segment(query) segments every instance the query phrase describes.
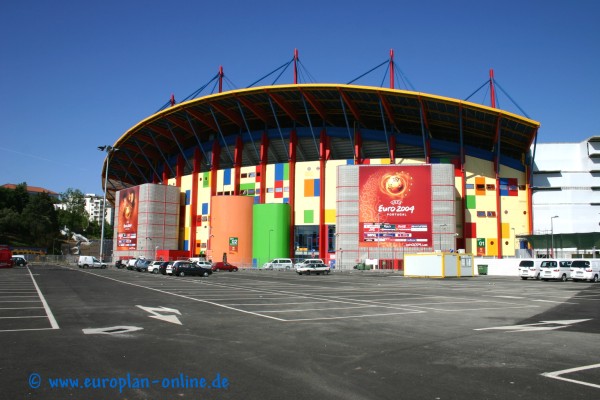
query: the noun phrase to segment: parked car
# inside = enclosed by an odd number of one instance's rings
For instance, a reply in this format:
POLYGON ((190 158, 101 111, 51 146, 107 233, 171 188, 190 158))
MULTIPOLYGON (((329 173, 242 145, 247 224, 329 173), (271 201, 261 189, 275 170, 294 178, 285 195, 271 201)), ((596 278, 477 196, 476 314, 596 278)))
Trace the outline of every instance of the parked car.
POLYGON ((588 280, 594 282, 598 282, 600 274, 600 260, 573 260, 570 269, 571 279, 575 282, 582 280, 588 280))
POLYGON ((164 261, 160 260, 156 260, 158 261, 152 261, 148 266, 147 271, 150 273, 158 274, 160 266, 164 261))
POLYGON ((540 267, 540 278, 545 281, 550 280, 560 280, 564 282, 568 280, 570 277, 571 260, 559 259, 546 259, 541 262, 540 267))
POLYGON ((129 260, 130 260, 134 257, 128 256, 124 256, 120 258, 115 262, 115 267, 119 269, 125 268, 127 265, 129 260))
POLYGON ((540 279, 540 266, 542 262, 542 259, 529 259, 520 261, 518 269, 519 271, 519 276, 524 280, 531 278, 540 279))
POLYGON ((173 270, 177 270, 178 267, 183 264, 192 264, 192 262, 188 260, 177 260, 179 261, 174 261, 168 264, 165 271, 167 275, 173 275, 173 270))
POLYGON ((26 266, 28 263, 28 261, 26 260, 24 255, 13 255, 12 257, 13 265, 16 266, 26 266))
POLYGON ((173 263, 173 261, 166 261, 162 263, 161 263, 158 269, 159 273, 163 274, 161 275, 167 275, 166 270, 169 265, 173 263))
POLYGON ((95 257, 91 256, 79 256, 78 263, 77 263, 79 268, 101 268, 103 269, 107 267, 107 263, 101 262, 95 257))
POLYGON ((323 274, 330 274, 330 267, 323 263, 307 263, 296 267, 296 272, 300 275, 304 274, 309 275, 314 274, 318 275, 323 274))
POLYGON ((208 267, 201 265, 197 262, 187 261, 189 262, 178 262, 173 264, 172 271, 172 275, 181 277, 186 276, 197 275, 207 277, 212 274, 212 270, 208 267))
POLYGON ((0 245, 0 268, 12 268, 13 266, 12 256, 12 252, 8 246, 6 245, 0 245))
POLYGON ((145 260, 145 258, 143 257, 139 257, 137 258, 132 258, 127 261, 126 269, 131 270, 136 270, 136 266, 139 260, 145 260))
POLYGON ((191 259, 189 260, 201 267, 212 269, 212 263, 209 261, 203 260, 195 261, 191 259))
POLYGON ((289 270, 293 268, 293 263, 291 259, 287 258, 277 258, 268 262, 263 265, 263 269, 267 269, 272 270, 278 269, 283 270, 281 269, 289 270))
POLYGON ((304 259, 304 260, 300 262, 295 264, 294 267, 296 268, 300 267, 304 267, 311 264, 324 264, 323 260, 321 259, 317 259, 311 258, 313 259, 304 259))
POLYGON ((135 269, 139 272, 147 272, 150 264, 152 263, 152 260, 142 259, 141 259, 137 261, 135 265, 135 269))
POLYGON ((238 271, 238 267, 234 265, 227 262, 217 262, 212 265, 212 271, 219 271, 224 270, 236 272, 238 271))

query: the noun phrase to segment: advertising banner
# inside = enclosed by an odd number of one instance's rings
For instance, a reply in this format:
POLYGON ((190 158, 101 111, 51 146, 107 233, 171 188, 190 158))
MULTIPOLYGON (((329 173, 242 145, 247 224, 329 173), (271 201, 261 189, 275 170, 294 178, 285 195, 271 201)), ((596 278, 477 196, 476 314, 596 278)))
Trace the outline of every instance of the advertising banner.
POLYGON ((119 203, 118 210, 119 214, 117 230, 117 250, 136 250, 137 246, 138 215, 139 201, 139 186, 126 189, 119 192, 119 203))
POLYGON ((382 166, 361 166, 359 170, 359 241, 362 246, 378 246, 382 245, 404 247, 432 247, 431 215, 432 211, 431 166, 427 165, 412 166, 384 165, 382 166))

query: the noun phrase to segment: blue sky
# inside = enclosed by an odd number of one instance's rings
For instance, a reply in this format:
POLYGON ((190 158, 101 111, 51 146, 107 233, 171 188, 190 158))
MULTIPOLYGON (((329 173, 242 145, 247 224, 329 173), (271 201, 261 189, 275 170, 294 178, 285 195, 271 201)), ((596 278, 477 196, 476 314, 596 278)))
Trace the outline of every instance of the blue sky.
MULTIPOLYGON (((318 83, 347 83, 387 59, 390 49, 394 49, 396 62, 416 90, 464 100, 488 79, 489 68, 494 68, 496 80, 531 118, 540 122, 539 142, 577 142, 600 133, 600 53, 597 46, 600 39, 600 2, 592 0, 554 1, 523 0, 485 1, 362 1, 235 1, 231 0, 209 1, 95 1, 34 0, 21 2, 4 1, 0 5, 1 65, 0 84, 0 184, 25 182, 61 193, 70 187, 88 193, 102 194, 101 170, 105 154, 97 150, 98 145, 111 144, 139 121, 154 113, 173 95, 181 100, 209 81, 223 65, 226 77, 235 85, 225 89, 243 88, 290 60, 298 47, 301 63, 318 83)), ((380 86, 386 70, 379 69, 356 83, 380 86)), ((501 92, 499 108, 520 113, 501 92)), ((484 89, 471 98, 472 102, 489 104, 484 89)), ((292 83, 292 73, 289 69, 277 83, 292 83)))

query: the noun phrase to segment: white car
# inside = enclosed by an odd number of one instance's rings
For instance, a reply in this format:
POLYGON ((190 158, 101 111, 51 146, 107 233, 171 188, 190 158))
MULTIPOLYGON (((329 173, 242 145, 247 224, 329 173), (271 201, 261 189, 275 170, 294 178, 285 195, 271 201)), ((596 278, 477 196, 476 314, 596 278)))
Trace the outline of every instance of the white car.
POLYGON ((571 278, 574 282, 582 280, 588 280, 594 282, 598 282, 600 274, 600 260, 573 260, 570 268, 571 278))
POLYGON ((295 264, 294 266, 297 270, 298 267, 304 267, 311 264, 324 264, 323 260, 321 259, 304 259, 303 261, 295 264))
POLYGON ((275 270, 276 269, 283 269, 288 270, 292 269, 294 265, 293 264, 292 260, 288 258, 277 258, 268 262, 263 265, 263 269, 275 270))
POLYGON ((550 280, 560 280, 564 282, 570 278, 571 260, 560 259, 544 259, 540 265, 540 278, 545 281, 550 280))
POLYGON ((210 261, 202 260, 195 261, 191 259, 189 260, 191 261, 198 266, 210 269, 212 268, 212 264, 210 261))
POLYGON ((165 261, 154 261, 148 266, 147 271, 150 273, 158 274, 159 273, 159 269, 160 265, 165 261))
POLYGON ((194 262, 187 260, 179 260, 168 264, 166 268, 166 274, 168 275, 172 275, 173 273, 173 268, 178 265, 181 264, 191 264, 194 262))
POLYGON ((78 263, 77 263, 79 268, 101 268, 103 269, 107 268, 107 264, 102 262, 95 257, 91 256, 79 256, 78 263))
POLYGON ((519 276, 524 280, 529 278, 536 279, 540 280, 540 267, 542 260, 540 259, 528 259, 520 261, 518 269, 519 269, 519 276))
POLYGON ((309 275, 314 274, 318 275, 323 274, 330 274, 330 267, 322 263, 307 263, 302 266, 297 266, 295 270, 300 275, 304 274, 309 275))

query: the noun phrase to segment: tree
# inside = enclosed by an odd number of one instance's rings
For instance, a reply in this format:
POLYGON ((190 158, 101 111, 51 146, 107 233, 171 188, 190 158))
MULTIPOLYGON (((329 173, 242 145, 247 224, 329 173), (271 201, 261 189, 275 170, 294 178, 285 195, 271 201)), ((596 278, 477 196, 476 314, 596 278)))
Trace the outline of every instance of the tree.
POLYGON ((61 208, 58 213, 58 222, 60 227, 65 227, 74 232, 81 233, 89 226, 89 217, 85 209, 85 200, 84 195, 80 190, 76 189, 68 188, 67 191, 59 195, 59 201, 61 204, 61 208))
POLYGON ((46 192, 31 196, 21 215, 22 221, 28 233, 28 237, 29 243, 39 247, 51 247, 53 239, 58 231, 58 220, 57 213, 54 207, 54 200, 46 192))

